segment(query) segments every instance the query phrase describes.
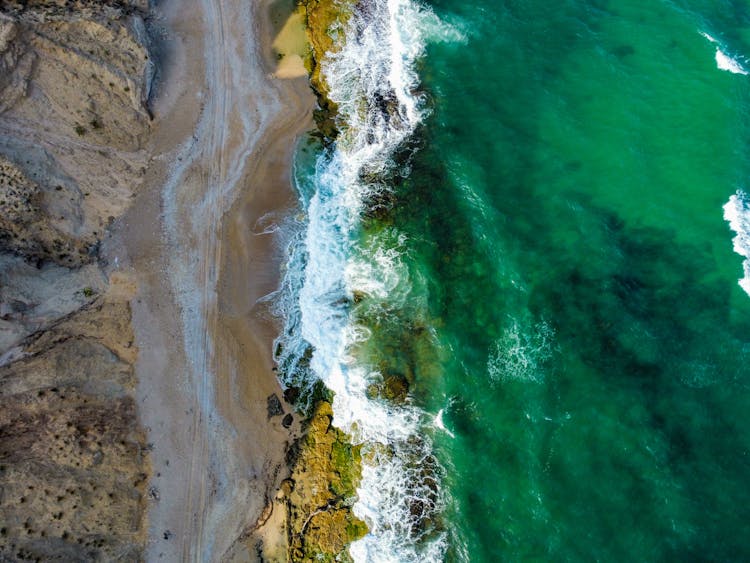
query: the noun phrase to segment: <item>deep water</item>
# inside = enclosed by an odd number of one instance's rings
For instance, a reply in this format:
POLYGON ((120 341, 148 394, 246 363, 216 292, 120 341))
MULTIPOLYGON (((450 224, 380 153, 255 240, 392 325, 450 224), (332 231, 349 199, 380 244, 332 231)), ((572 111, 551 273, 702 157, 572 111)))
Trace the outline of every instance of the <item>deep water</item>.
POLYGON ((345 44, 324 69, 339 112, 340 138, 326 147, 305 142, 298 153, 296 175, 304 214, 290 240, 290 258, 278 308, 287 321, 276 351, 285 384, 304 388, 317 378, 334 391, 334 423, 363 445, 363 477, 354 511, 368 522, 371 534, 350 548, 356 561, 750 561, 750 297, 738 283, 750 251, 750 62, 750 7, 746 1, 692 0, 506 0, 361 0, 349 28, 336 31, 345 44))
POLYGON ((734 561, 750 559, 750 387, 750 297, 736 284, 743 271, 721 208, 734 192, 750 186, 750 77, 740 73, 750 52, 750 3, 716 1, 430 0, 439 19, 464 32, 467 41, 430 44, 419 71, 432 113, 418 133, 419 145, 409 177, 399 186, 395 223, 407 235, 412 266, 425 274, 430 316, 439 336, 440 375, 415 384, 414 395, 429 413, 443 412, 445 430, 436 434, 437 456, 446 470, 442 485, 449 499, 444 519, 450 535, 447 559, 483 562, 536 560, 577 561, 734 561), (716 49, 736 63, 735 73, 717 67, 716 49))

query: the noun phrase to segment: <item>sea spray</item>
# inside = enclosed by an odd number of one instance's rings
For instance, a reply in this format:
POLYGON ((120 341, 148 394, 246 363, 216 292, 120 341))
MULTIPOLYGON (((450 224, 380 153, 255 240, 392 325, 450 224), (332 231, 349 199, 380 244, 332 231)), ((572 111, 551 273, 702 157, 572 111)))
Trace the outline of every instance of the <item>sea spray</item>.
MULTIPOLYGON (((395 351, 397 338, 382 335, 390 330, 399 333, 410 330, 428 344, 434 336, 425 319, 426 304, 413 299, 415 293, 424 294, 424 282, 408 262, 407 242, 396 226, 381 227, 373 220, 366 229, 363 224, 386 199, 398 180, 408 174, 409 143, 425 115, 424 101, 419 95, 415 63, 424 50, 428 34, 440 29, 433 14, 407 0, 367 0, 348 7, 343 42, 335 52, 329 52, 320 63, 329 101, 336 106, 336 141, 319 150, 314 164, 298 155, 298 189, 306 215, 304 223, 292 230, 288 240, 289 260, 277 306, 286 323, 276 345, 276 355, 284 385, 300 389, 303 406, 311 407, 318 392, 316 381, 322 381, 333 394, 334 424, 362 444, 363 468, 354 512, 366 521, 371 532, 349 549, 356 561, 441 561, 446 550, 446 535, 438 524, 444 501, 440 485, 442 470, 434 457, 429 433, 434 419, 393 388, 393 380, 407 388, 417 368, 413 350, 395 351), (405 355, 398 374, 392 368, 405 355)), ((457 34, 448 31, 444 38, 452 39, 457 34)))

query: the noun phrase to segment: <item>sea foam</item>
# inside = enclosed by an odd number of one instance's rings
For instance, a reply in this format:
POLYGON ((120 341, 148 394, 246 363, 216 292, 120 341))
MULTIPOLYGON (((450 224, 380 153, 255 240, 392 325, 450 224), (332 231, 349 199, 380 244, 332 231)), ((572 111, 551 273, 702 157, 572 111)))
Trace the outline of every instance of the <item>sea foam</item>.
POLYGON ((721 44, 717 39, 705 32, 700 32, 700 34, 710 42, 716 46, 715 58, 716 64, 718 69, 730 72, 734 74, 748 75, 748 71, 744 67, 739 61, 737 57, 733 58, 723 50, 721 44))
POLYGON ((283 283, 277 299, 277 310, 286 321, 275 350, 285 384, 309 389, 317 378, 333 391, 334 424, 363 446, 362 478, 353 512, 367 522, 370 534, 351 545, 350 552, 355 561, 442 561, 446 548, 446 534, 429 525, 445 505, 439 483, 443 471, 433 455, 430 434, 434 418, 409 402, 399 405, 370 397, 367 390, 384 376, 366 362, 359 352, 371 337, 373 328, 359 323, 350 310, 356 295, 364 295, 379 304, 386 316, 408 302, 414 281, 406 264, 406 237, 394 227, 382 231, 383 240, 361 241, 361 220, 370 202, 389 189, 392 178, 408 174, 408 168, 395 162, 394 153, 406 145, 426 114, 415 65, 429 40, 460 40, 459 32, 441 26, 433 13, 409 0, 363 0, 355 5, 344 30, 345 40, 337 52, 328 54, 320 68, 329 88, 328 97, 337 104, 339 135, 332 146, 324 150, 315 165, 311 194, 302 186, 299 197, 306 210, 306 221, 288 234, 289 258, 283 283))
POLYGON ((738 190, 723 207, 724 213, 724 219, 729 222, 729 226, 737 234, 733 239, 734 251, 745 258, 743 262, 744 277, 740 279, 738 283, 747 294, 750 295, 750 196, 745 192, 738 190))

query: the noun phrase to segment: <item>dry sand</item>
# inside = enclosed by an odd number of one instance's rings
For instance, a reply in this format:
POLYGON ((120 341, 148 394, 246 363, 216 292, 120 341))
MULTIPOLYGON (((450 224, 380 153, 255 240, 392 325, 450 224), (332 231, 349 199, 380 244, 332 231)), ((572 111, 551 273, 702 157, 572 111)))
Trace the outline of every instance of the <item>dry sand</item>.
POLYGON ((271 342, 278 328, 257 300, 277 288, 280 264, 274 236, 256 230, 257 219, 284 215, 295 205, 288 176, 296 137, 311 126, 312 97, 306 78, 278 79, 271 45, 273 40, 268 3, 224 0, 165 0, 156 3, 153 27, 160 71, 153 103, 155 130, 146 187, 118 228, 125 245, 110 249, 110 258, 139 280, 138 292, 132 301, 137 346, 140 350, 137 365, 139 413, 153 448, 147 560, 177 561, 256 560, 255 553, 243 541, 257 524, 286 471, 284 460, 285 447, 299 427, 296 420, 289 431, 281 426, 281 417, 267 418, 267 397, 281 391, 272 369, 271 342))

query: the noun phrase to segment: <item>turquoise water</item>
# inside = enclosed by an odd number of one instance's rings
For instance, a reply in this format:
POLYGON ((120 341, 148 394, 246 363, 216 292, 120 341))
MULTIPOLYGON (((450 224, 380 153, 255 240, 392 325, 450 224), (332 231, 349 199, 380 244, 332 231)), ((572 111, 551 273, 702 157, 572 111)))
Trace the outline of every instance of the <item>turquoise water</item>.
POLYGON ((437 16, 466 30, 466 43, 430 45, 420 71, 434 111, 423 130, 424 144, 401 194, 401 221, 430 277, 430 308, 441 321, 441 345, 450 351, 439 391, 422 397, 431 410, 445 408, 445 425, 455 435, 438 437, 439 457, 447 469, 444 484, 451 497, 447 514, 451 536, 448 558, 474 561, 527 560, 746 560, 750 558, 750 430, 750 299, 735 282, 742 274, 740 257, 732 252, 731 233, 721 208, 734 191, 748 186, 749 77, 717 69, 714 46, 699 31, 718 39, 727 54, 750 55, 750 6, 746 2, 562 1, 557 3, 432 0, 437 16))
MULTIPOLYGON (((346 47, 325 70, 341 108, 341 136, 332 147, 306 146, 299 153, 297 174, 307 221, 298 231, 288 274, 283 365, 295 365, 286 382, 297 386, 312 373, 335 392, 334 421, 364 445, 365 468, 356 512, 369 523, 371 534, 350 549, 357 561, 750 561, 750 298, 737 283, 744 271, 722 208, 737 190, 747 190, 750 170, 750 63, 750 4, 736 1, 433 0, 419 8, 408 0, 367 0, 348 33, 346 47), (408 383, 407 400, 381 393, 390 380, 408 383), (407 53, 398 66, 392 53, 407 53)), ((742 212, 750 234, 750 204, 742 212)))

